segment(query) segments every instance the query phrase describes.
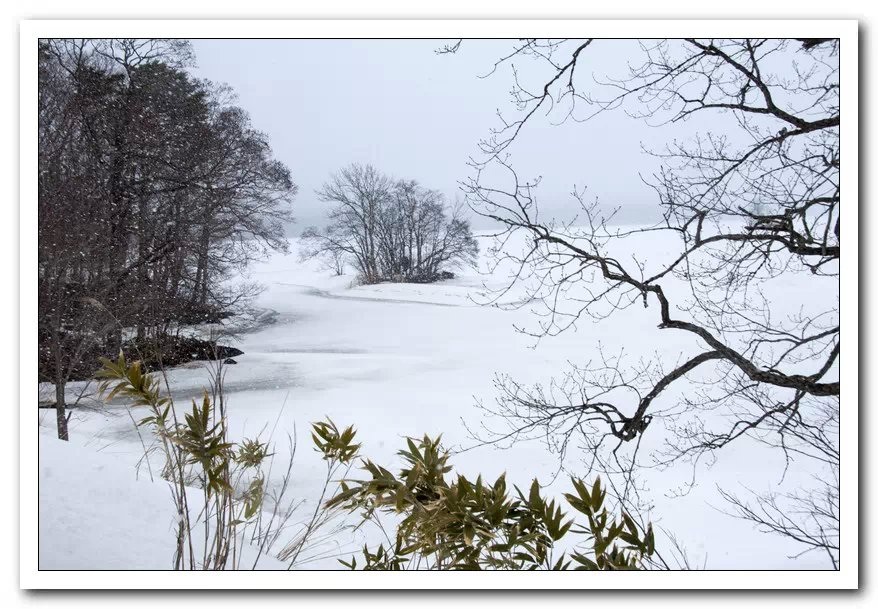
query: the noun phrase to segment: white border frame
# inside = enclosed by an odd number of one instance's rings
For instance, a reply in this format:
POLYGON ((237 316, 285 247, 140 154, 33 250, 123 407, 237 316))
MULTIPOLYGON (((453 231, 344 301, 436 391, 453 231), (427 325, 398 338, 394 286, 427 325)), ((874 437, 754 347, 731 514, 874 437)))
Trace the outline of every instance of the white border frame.
POLYGON ((624 573, 480 572, 238 572, 232 573, 151 571, 147 577, 140 571, 38 571, 38 461, 38 435, 30 415, 37 396, 37 344, 32 340, 37 314, 37 205, 37 39, 55 37, 283 38, 461 38, 575 37, 584 34, 606 38, 734 37, 743 35, 762 37, 840 37, 842 98, 841 146, 846 165, 841 177, 846 199, 858 202, 858 23, 853 20, 504 20, 440 20, 37 20, 20 22, 20 396, 20 497, 19 582, 22 589, 138 589, 147 582, 152 589, 576 589, 853 589, 858 587, 858 481, 858 254, 858 205, 848 204, 844 218, 845 248, 841 268, 841 316, 846 330, 841 349, 842 414, 841 421, 842 470, 841 475, 841 571, 713 571, 624 573))

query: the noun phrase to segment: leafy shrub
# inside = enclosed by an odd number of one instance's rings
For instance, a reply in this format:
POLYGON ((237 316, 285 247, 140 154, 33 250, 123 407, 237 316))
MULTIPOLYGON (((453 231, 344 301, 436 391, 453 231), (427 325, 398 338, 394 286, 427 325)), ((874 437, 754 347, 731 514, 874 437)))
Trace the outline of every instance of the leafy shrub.
POLYGON ((340 433, 334 425, 318 424, 320 432, 313 440, 327 460, 359 458, 368 478, 341 480, 337 494, 325 503, 326 508, 342 507, 350 513, 359 513, 363 523, 371 521, 386 529, 380 518, 381 514, 394 515, 398 520, 391 543, 374 548, 364 547, 360 562, 354 557, 341 563, 350 569, 383 570, 421 569, 594 570, 638 570, 655 551, 653 530, 650 524, 643 530, 626 512, 617 519, 606 507, 606 495, 599 478, 590 486, 576 478, 571 478, 573 489, 563 497, 580 519, 569 518, 556 501, 542 496, 536 478, 526 493, 514 486, 511 493, 503 474, 490 485, 479 476, 474 482, 461 475, 453 476, 448 453, 441 448, 440 438, 407 439, 407 448, 398 453, 406 465, 397 474, 359 455, 359 445, 353 444, 355 433, 351 427, 340 433), (556 551, 556 544, 569 535, 579 536, 581 542, 569 551, 556 551))
MULTIPOLYGON (((240 548, 246 533, 260 541, 271 538, 273 521, 263 525, 261 511, 265 496, 263 465, 271 455, 267 444, 251 438, 238 443, 229 441, 225 416, 215 400, 205 391, 200 404, 193 399, 191 412, 184 412, 181 420, 170 396, 162 395, 160 379, 143 371, 140 360, 128 363, 121 351, 117 360, 101 359, 103 367, 96 376, 101 379, 100 392, 108 400, 117 397, 127 398, 131 407, 147 407, 148 415, 136 422, 137 426, 150 429, 165 460, 162 475, 170 484, 178 516, 176 534, 176 550, 173 563, 175 569, 240 569, 240 548), (199 505, 190 506, 191 497, 187 488, 193 486, 202 489, 199 505)), ((144 448, 147 459, 151 450, 144 448)))

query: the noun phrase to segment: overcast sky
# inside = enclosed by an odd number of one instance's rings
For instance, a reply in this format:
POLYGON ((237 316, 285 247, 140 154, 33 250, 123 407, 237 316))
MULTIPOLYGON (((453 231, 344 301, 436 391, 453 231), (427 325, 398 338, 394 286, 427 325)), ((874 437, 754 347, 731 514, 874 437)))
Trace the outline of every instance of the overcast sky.
MULTIPOLYGON (((448 41, 402 40, 194 40, 198 76, 231 85, 256 128, 268 134, 276 157, 289 166, 300 191, 293 206, 297 221, 293 235, 309 225, 322 225, 327 203, 319 202, 314 192, 336 170, 351 162, 370 163, 394 177, 416 179, 425 186, 443 191, 450 201, 459 195, 458 182, 472 173, 466 160, 478 153, 477 142, 499 124, 496 112, 515 113, 509 94, 513 82, 511 67, 506 65, 486 79, 478 76, 488 73, 496 60, 511 51, 512 41, 465 41, 457 55, 438 55, 434 51, 448 41)), ((552 124, 555 120, 541 116, 528 126, 510 151, 512 163, 523 178, 543 176, 538 195, 543 216, 569 217, 575 209, 569 194, 574 185, 588 188, 589 196, 598 196, 604 205, 623 207, 617 219, 626 223, 653 220, 656 214, 655 195, 639 179, 639 172, 649 172, 655 163, 641 151, 641 143, 655 147, 668 137, 666 130, 654 129, 617 111, 584 123, 552 124)), ((588 66, 597 76, 623 66, 619 45, 592 46, 588 66)), ((545 75, 534 62, 523 59, 514 64, 523 77, 545 75)), ((485 226, 474 217, 475 228, 485 226)))

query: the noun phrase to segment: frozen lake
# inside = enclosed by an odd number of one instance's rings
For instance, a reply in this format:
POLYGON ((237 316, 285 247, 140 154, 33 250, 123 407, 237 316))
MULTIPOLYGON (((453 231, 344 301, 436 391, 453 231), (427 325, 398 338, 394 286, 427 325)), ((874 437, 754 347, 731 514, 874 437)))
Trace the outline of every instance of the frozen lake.
MULTIPOLYGON (((480 472, 491 480, 505 470, 511 482, 522 485, 536 476, 558 496, 569 484, 564 475, 558 476, 559 458, 538 441, 521 442, 511 447, 479 446, 468 430, 484 424, 500 429, 503 421, 487 419, 476 403, 495 400, 494 373, 507 373, 523 383, 544 382, 561 373, 569 361, 582 363, 598 356, 599 345, 614 351, 624 344, 628 356, 663 354, 675 361, 698 347, 686 333, 657 330, 655 311, 633 306, 598 324, 587 319, 562 335, 538 341, 515 330, 535 323, 528 306, 512 311, 479 305, 487 299, 483 286, 501 287, 505 278, 468 271, 453 280, 431 285, 388 284, 352 287, 353 276, 335 277, 315 264, 298 262, 295 252, 252 266, 248 277, 266 286, 257 303, 274 322, 242 334, 234 345, 245 352, 227 367, 226 389, 232 435, 239 439, 276 426, 277 448, 285 448, 284 434, 297 430, 298 448, 293 474, 292 497, 306 500, 297 515, 306 520, 322 485, 324 465, 311 447, 308 425, 329 415, 339 426, 355 425, 364 455, 379 463, 392 466, 404 437, 442 434, 444 445, 459 453, 451 460, 460 472, 470 476, 480 472)), ((736 492, 742 483, 757 491, 779 483, 784 469, 781 454, 746 440, 724 449, 715 464, 702 463, 694 473, 696 484, 689 494, 677 496, 679 488, 693 478, 693 468, 685 464, 645 471, 640 481, 655 508, 650 517, 658 529, 675 533, 696 563, 714 569, 827 568, 826 558, 815 553, 794 561, 788 557, 799 550, 782 539, 756 532, 751 524, 723 515, 717 485, 736 492)), ((141 445, 127 412, 121 405, 97 406, 88 398, 75 410, 70 423, 71 441, 106 457, 117 468, 129 468, 133 479, 141 445)), ((168 376, 179 408, 209 382, 203 363, 171 370, 168 376)), ((346 532, 312 554, 326 556, 303 567, 337 568, 336 556, 362 547, 362 539, 346 532)), ((572 447, 563 465, 571 473, 584 475, 584 457, 572 447)), ((55 412, 39 411, 44 444, 51 441, 55 412)), ((93 555, 94 564, 69 566, 101 568, 100 555, 93 555)), ((71 398, 84 387, 79 382, 70 386, 71 398)), ((167 535, 172 536, 169 499, 167 535)), ((786 483, 799 475, 793 466, 786 483)), ((675 399, 670 392, 656 403, 675 399)), ((811 289, 804 285, 787 289, 811 289)))

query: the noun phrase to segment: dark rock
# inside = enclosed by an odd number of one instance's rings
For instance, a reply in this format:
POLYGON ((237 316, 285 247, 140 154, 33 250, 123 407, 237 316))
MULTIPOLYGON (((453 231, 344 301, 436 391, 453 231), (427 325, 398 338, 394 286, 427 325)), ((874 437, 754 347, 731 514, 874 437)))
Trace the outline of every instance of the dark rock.
MULTIPOLYGON (((170 368, 193 361, 224 361, 244 354, 241 350, 230 346, 220 345, 194 337, 163 335, 164 336, 127 340, 122 345, 122 350, 128 362, 140 360, 143 372, 157 372, 161 367, 170 368)), ((118 357, 118 347, 111 351, 106 344, 95 342, 87 345, 79 361, 71 365, 68 381, 79 381, 93 378, 100 366, 98 359, 102 356, 114 360, 118 357)), ((54 370, 51 351, 47 348, 41 348, 39 366, 40 380, 52 382, 54 370)))
POLYGON ((243 355, 243 351, 236 348, 227 346, 217 345, 215 349, 215 355, 211 353, 211 357, 205 359, 223 359, 232 358, 241 355, 243 355))

